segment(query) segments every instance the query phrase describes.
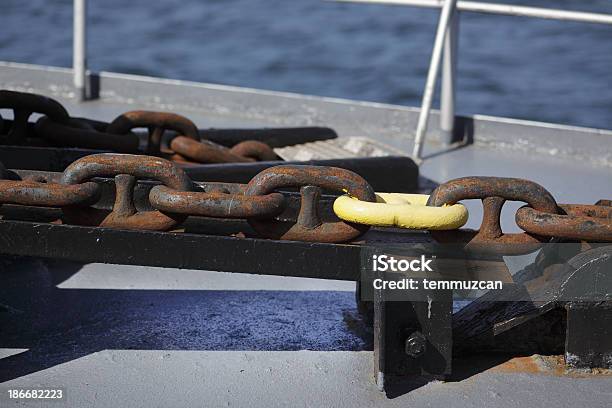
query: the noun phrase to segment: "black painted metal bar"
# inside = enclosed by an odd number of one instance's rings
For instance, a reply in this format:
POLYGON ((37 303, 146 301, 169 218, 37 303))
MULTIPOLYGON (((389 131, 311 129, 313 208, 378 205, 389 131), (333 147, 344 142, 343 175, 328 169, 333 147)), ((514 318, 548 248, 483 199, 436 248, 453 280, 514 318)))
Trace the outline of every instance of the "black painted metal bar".
POLYGON ((0 147, 0 160, 6 168, 14 168, 45 171, 62 171, 71 163, 85 156, 93 154, 109 152, 109 151, 74 148, 66 148, 4 145, 0 147))
POLYGON ((608 369, 612 369, 612 301, 594 303, 590 302, 571 302, 566 305, 567 315, 567 320, 565 346, 565 360, 568 367, 583 369, 597 367, 608 369))
POLYGON ((200 138, 212 141, 219 144, 230 147, 244 140, 255 140, 263 142, 272 147, 281 147, 304 143, 337 138, 337 134, 333 129, 325 127, 298 127, 294 128, 266 128, 244 129, 199 129, 200 138))
MULTIPOLYGON (((375 158, 358 158, 323 160, 316 160, 304 162, 269 161, 271 162, 180 165, 194 181, 211 181, 245 183, 262 170, 278 165, 289 164, 331 166, 344 168, 355 172, 367 180, 375 190, 385 192, 414 192, 418 187, 419 168, 409 157, 379 157, 375 158)), ((85 156, 103 152, 99 150, 67 148, 12 146, 0 146, 0 160, 6 168, 61 172, 71 163, 85 156)))
POLYGON ((230 237, 182 233, 139 231, 30 222, 0 220, 0 252, 4 254, 64 259, 76 261, 165 267, 274 275, 358 281, 360 274, 360 245, 327 244, 230 237))
POLYGON ((419 168, 409 157, 376 157, 374 158, 355 158, 345 159, 315 160, 303 162, 266 162, 221 164, 201 165, 185 165, 185 170, 194 181, 211 181, 245 183, 258 173, 265 169, 276 165, 287 164, 329 166, 344 168, 355 172, 368 181, 376 191, 385 192, 414 192, 418 187, 419 168))

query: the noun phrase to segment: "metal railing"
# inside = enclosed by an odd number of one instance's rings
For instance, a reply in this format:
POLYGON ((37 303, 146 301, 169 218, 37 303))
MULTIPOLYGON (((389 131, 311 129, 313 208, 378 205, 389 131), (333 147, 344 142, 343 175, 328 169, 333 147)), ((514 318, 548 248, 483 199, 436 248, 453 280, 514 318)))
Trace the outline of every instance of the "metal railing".
MULTIPOLYGON (((442 79, 440 103, 440 129, 446 142, 452 141, 454 129, 455 113, 456 75, 460 11, 530 17, 587 23, 612 24, 612 15, 605 14, 500 4, 452 0, 327 0, 338 2, 394 5, 436 8, 442 8, 435 40, 416 130, 413 154, 415 159, 420 160, 427 130, 427 126, 441 60, 442 60, 442 79)), ((87 71, 87 0, 74 0, 73 73, 77 96, 84 100, 88 98, 89 78, 87 71)))
POLYGON ((450 143, 453 139, 455 115, 456 75, 460 11, 464 11, 559 20, 588 23, 612 24, 612 15, 574 11, 490 3, 450 0, 330 0, 337 2, 364 3, 423 7, 434 8, 442 8, 435 40, 418 120, 413 151, 413 156, 417 161, 421 159, 427 128, 440 62, 443 53, 442 81, 440 101, 440 129, 445 142, 450 143))
POLYGON ((87 34, 86 29, 87 13, 86 0, 74 0, 73 23, 73 80, 77 95, 80 100, 87 100, 87 79, 87 34))

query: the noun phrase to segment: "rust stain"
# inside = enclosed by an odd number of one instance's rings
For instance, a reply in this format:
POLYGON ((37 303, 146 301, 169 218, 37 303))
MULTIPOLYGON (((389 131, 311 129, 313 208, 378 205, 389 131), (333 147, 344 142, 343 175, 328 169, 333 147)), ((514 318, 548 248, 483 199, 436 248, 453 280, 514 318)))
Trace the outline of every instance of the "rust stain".
POLYGON ((544 356, 535 354, 537 355, 527 356, 515 357, 503 363, 488 370, 489 372, 508 373, 523 373, 544 375, 553 376, 562 376, 576 378, 586 378, 594 376, 612 376, 612 370, 606 369, 592 369, 588 370, 578 369, 570 369, 566 368, 563 355, 544 356))

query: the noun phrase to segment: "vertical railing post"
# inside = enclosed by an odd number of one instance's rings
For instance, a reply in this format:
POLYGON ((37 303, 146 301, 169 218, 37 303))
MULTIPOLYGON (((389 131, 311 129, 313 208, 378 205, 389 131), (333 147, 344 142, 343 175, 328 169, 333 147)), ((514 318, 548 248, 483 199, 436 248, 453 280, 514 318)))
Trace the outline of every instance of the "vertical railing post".
POLYGON ((451 16, 455 12, 457 0, 445 0, 441 12, 433 49, 430 65, 424 91, 421 108, 418 120, 413 151, 413 156, 418 162, 421 158, 421 156, 426 132, 436 84, 436 79, 439 71, 445 37, 448 29, 451 16))
POLYGON ((81 100, 86 100, 88 96, 87 93, 87 43, 86 27, 87 21, 87 7, 86 0, 74 0, 73 31, 73 65, 74 85, 76 93, 76 97, 81 100))
POLYGON ((440 120, 441 142, 445 144, 453 143, 454 135, 455 113, 457 68, 460 14, 459 10, 454 10, 446 33, 444 45, 444 54, 442 72, 440 106, 440 120))

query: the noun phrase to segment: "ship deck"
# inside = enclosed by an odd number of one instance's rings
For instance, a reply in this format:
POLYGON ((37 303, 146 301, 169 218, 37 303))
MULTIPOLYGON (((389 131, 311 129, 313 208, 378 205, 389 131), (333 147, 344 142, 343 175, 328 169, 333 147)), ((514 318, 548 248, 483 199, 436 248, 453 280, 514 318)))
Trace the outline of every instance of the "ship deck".
MULTIPOLYGON (((3 324, 25 333, 16 344, 0 342, 1 389, 64 387, 70 406, 246 406, 472 406, 579 406, 606 407, 612 399, 612 376, 567 376, 541 366, 537 357, 498 365, 485 360, 466 362, 452 380, 401 390, 388 399, 376 389, 373 378, 371 337, 357 313, 354 301, 354 283, 349 282, 158 268, 23 259, 2 261, 4 283, 0 289, 3 324)), ((365 136, 409 152, 418 111, 412 108, 114 74, 101 74, 98 80, 100 99, 79 103, 72 97, 69 70, 0 63, 0 88, 37 92, 56 98, 66 106, 70 114, 109 121, 122 112, 135 109, 175 111, 190 118, 201 128, 220 127, 330 126, 341 136, 365 136)), ((471 143, 447 147, 435 143, 435 112, 431 124, 433 138, 426 148, 420 175, 437 183, 461 176, 480 175, 528 178, 542 184, 562 203, 590 203, 612 196, 612 131, 607 131, 480 116, 460 118, 471 143)), ((504 210, 502 224, 508 231, 516 230, 512 211, 517 205, 504 210)), ((478 203, 470 203, 470 227, 477 228, 481 212, 478 203)))

